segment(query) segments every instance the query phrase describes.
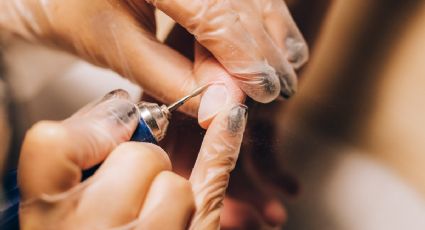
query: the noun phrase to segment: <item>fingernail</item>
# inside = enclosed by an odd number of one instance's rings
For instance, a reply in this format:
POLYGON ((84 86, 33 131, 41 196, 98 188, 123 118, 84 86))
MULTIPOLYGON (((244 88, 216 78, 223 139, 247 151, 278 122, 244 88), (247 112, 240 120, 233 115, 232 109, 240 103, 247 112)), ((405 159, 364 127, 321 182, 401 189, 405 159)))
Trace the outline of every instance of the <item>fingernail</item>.
POLYGON ((139 121, 139 111, 133 103, 127 99, 116 98, 112 99, 107 99, 94 106, 89 110, 83 113, 77 114, 62 122, 71 129, 74 129, 82 135, 86 135, 86 137, 90 137, 87 143, 102 143, 103 146, 99 147, 107 149, 113 145, 114 146, 124 141, 128 141, 136 128, 139 121))
POLYGON ((139 109, 132 102, 127 99, 116 98, 105 101, 96 106, 93 110, 89 112, 90 119, 94 119, 92 123, 96 125, 99 129, 101 126, 104 130, 103 131, 109 133, 105 136, 111 137, 111 140, 115 141, 114 144, 120 143, 122 141, 128 141, 132 135, 137 126, 139 122, 140 116, 139 109))
POLYGON ((248 110, 247 106, 241 104, 232 108, 229 113, 228 122, 228 130, 229 130, 234 133, 237 133, 244 130, 247 118, 247 110, 248 110))
POLYGON ((87 115, 95 119, 99 120, 103 120, 108 123, 113 125, 122 124, 134 124, 138 120, 140 115, 138 109, 135 104, 128 99, 128 93, 123 90, 116 90, 111 92, 106 95, 92 108, 87 112, 87 115))
POLYGON ((228 103, 229 94, 225 85, 221 84, 217 84, 210 86, 205 92, 202 97, 199 109, 198 115, 198 119, 200 122, 204 122, 213 118, 223 107, 225 105, 228 103))
POLYGON ((109 110, 111 116, 118 121, 122 122, 126 124, 136 121, 138 121, 139 115, 139 111, 134 104, 133 104, 129 102, 123 102, 125 101, 118 103, 114 103, 113 107, 109 110))
POLYGON ((290 85, 288 79, 290 78, 289 73, 285 73, 287 74, 279 74, 279 78, 281 86, 281 90, 280 95, 286 99, 288 99, 293 96, 296 92, 296 85, 290 85))
POLYGON ((122 89, 117 89, 110 92, 103 97, 100 102, 108 100, 114 98, 116 98, 129 99, 129 95, 128 92, 122 89))
POLYGON ((136 107, 129 99, 130 97, 128 92, 122 89, 117 89, 110 92, 103 97, 95 108, 97 110, 104 113, 107 116, 109 116, 118 121, 125 123, 130 123, 130 121, 134 121, 138 115, 138 111, 136 107), (113 99, 117 99, 119 101, 108 102, 113 99))
POLYGON ((296 69, 300 67, 307 61, 308 57, 308 50, 307 46, 303 40, 296 39, 292 37, 287 37, 285 41, 285 44, 287 48, 288 52, 288 60, 293 66, 296 69))

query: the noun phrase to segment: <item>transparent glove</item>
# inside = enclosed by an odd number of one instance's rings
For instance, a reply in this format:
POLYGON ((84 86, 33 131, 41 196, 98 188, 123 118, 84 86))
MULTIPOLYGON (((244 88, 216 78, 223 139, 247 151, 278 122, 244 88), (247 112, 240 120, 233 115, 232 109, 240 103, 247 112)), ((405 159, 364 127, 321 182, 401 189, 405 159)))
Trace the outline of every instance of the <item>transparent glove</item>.
MULTIPOLYGON (((51 0, 2 0, 0 4, 0 30, 11 32, 34 42, 41 42, 73 53, 95 64, 110 68, 124 76, 138 83, 151 95, 163 102, 169 103, 187 94, 193 89, 207 81, 204 75, 212 75, 207 72, 195 69, 191 61, 157 40, 155 36, 155 25, 154 8, 144 0, 75 0, 71 1, 51 0)), ((308 54, 306 45, 282 0, 238 0, 210 1, 188 0, 152 1, 158 7, 195 35, 201 45, 207 48, 219 62, 214 64, 221 69, 220 62, 232 76, 245 93, 260 102, 268 102, 276 98, 282 88, 282 94, 288 97, 294 93, 297 83, 293 67, 297 68, 306 61, 308 54)), ((185 112, 195 117, 200 100, 193 100, 181 108, 185 112)))
MULTIPOLYGON (((274 135, 277 127, 273 122, 275 117, 266 115, 277 110, 260 110, 256 104, 250 111, 250 116, 244 136, 244 140, 236 168, 232 172, 223 207, 221 219, 221 229, 271 229, 281 229, 288 218, 283 201, 298 194, 299 190, 298 181, 286 170, 287 166, 280 157, 281 150, 276 144, 282 141, 274 135), (256 117, 252 116, 253 112, 261 112, 256 117)), ((195 121, 182 114, 173 114, 173 121, 170 125, 168 134, 160 145, 168 152, 173 163, 173 170, 186 177, 190 176, 194 161, 198 156, 197 147, 202 140, 202 129, 198 127, 195 121), (181 138, 183 132, 185 139, 181 138)), ((265 105, 261 107, 270 107, 270 105, 265 105)))
POLYGON ((128 142, 137 124, 139 118, 136 107, 128 99, 128 95, 125 91, 119 90, 106 95, 101 101, 85 107, 67 120, 60 122, 40 122, 28 131, 22 149, 19 169, 19 182, 21 193, 20 221, 22 229, 184 229, 190 227, 197 230, 199 225, 204 229, 218 229, 221 205, 228 182, 229 174, 234 167, 238 154, 246 122, 246 106, 236 105, 225 108, 214 118, 206 135, 191 177, 190 182, 171 171, 171 163, 166 153, 158 146, 146 143, 128 142), (93 176, 81 182, 82 171, 102 162, 103 163, 93 176))
POLYGON ((171 17, 195 36, 196 40, 213 54, 217 59, 238 81, 240 86, 247 95, 260 102, 269 102, 278 96, 280 89, 283 96, 288 97, 292 96, 295 92, 297 84, 296 76, 293 68, 298 68, 308 60, 308 48, 302 36, 294 22, 283 0, 231 0, 213 1, 191 0, 147 0, 171 17))
MULTIPOLYGON (((221 229, 267 229, 271 226, 277 228, 281 227, 287 219, 286 211, 282 202, 283 195, 296 194, 298 190, 297 182, 286 172, 282 170, 281 161, 276 161, 275 147, 274 143, 278 140, 272 134, 276 127, 269 118, 277 118, 272 110, 260 110, 256 115, 261 115, 261 121, 256 117, 248 122, 247 131, 244 135, 246 138, 242 147, 239 162, 232 175, 225 199, 221 221, 221 229)), ((195 160, 198 155, 197 147, 202 141, 202 131, 194 121, 181 114, 174 114, 168 134, 165 139, 161 142, 161 146, 169 152, 173 165, 173 169, 181 175, 189 177, 195 160), (182 133, 186 133, 184 139, 179 138, 182 133)), ((215 60, 208 58, 208 52, 201 46, 195 45, 194 57, 196 66, 201 61, 201 68, 208 68, 208 72, 221 77, 223 81, 229 78, 227 73, 214 65, 215 60)), ((171 46, 183 53, 190 56, 186 42, 189 35, 177 25, 166 41, 171 46), (186 38, 182 42, 181 37, 186 38)), ((221 100, 232 102, 233 96, 223 97, 224 93, 215 96, 221 100)), ((252 106, 252 110, 256 111, 258 107, 275 107, 274 103, 265 105, 258 104, 252 106)), ((217 89, 220 85, 210 86, 203 97, 207 97, 213 87, 217 89)), ((202 100, 200 108, 199 119, 202 114, 202 108, 211 106, 203 106, 207 100, 202 100)), ((226 86, 230 86, 232 82, 227 82, 226 86)))

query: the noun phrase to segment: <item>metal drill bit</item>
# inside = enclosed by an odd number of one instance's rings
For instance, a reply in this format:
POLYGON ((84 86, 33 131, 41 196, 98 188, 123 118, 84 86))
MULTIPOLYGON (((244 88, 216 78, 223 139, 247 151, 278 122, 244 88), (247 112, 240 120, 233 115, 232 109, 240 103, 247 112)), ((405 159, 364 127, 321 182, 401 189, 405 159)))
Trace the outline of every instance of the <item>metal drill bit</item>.
POLYGON ((209 83, 209 84, 204 85, 198 88, 193 91, 188 95, 173 103, 167 107, 167 110, 170 112, 172 112, 176 110, 181 106, 187 101, 192 98, 198 95, 203 92, 206 88, 212 84, 213 83, 209 83))

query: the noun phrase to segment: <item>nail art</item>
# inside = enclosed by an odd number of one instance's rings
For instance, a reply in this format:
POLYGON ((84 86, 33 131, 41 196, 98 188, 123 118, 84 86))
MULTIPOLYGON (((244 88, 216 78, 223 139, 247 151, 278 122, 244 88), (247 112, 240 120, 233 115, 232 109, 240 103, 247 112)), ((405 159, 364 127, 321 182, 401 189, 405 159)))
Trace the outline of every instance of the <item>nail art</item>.
POLYGON ((230 110, 228 118, 228 130, 234 133, 236 133, 241 131, 244 129, 247 118, 248 113, 247 112, 247 106, 241 104, 234 107, 230 110))
POLYGON ((276 86, 270 78, 270 75, 267 75, 267 76, 263 78, 261 85, 264 87, 265 91, 266 92, 271 95, 274 95, 277 89, 276 90, 276 86))
POLYGON ((111 112, 112 116, 119 121, 125 123, 129 123, 138 119, 139 113, 139 111, 134 104, 130 103, 123 103, 121 102, 114 105, 114 109, 111 112))
POLYGON ((287 48, 288 52, 288 61, 291 62, 294 67, 294 68, 298 68, 305 63, 306 59, 307 61, 308 53, 307 48, 305 42, 301 40, 301 41, 292 37, 287 37, 285 41, 285 44, 287 48))
POLYGON ((296 90, 292 87, 291 87, 286 79, 289 78, 289 74, 279 74, 279 78, 281 86, 281 90, 280 95, 286 99, 288 99, 293 96, 296 92, 296 90))

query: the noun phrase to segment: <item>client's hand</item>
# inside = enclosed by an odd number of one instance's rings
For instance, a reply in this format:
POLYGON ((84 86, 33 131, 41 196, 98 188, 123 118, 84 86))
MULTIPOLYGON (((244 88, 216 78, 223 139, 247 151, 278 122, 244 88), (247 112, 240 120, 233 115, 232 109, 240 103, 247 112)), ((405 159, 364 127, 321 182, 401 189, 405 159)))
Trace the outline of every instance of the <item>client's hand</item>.
POLYGON ((22 229, 107 229, 111 228, 128 229, 186 229, 189 225, 193 229, 218 229, 219 219, 223 199, 228 182, 230 172, 234 167, 237 159, 246 121, 246 107, 236 104, 222 109, 209 126, 189 181, 170 171, 171 163, 166 153, 158 146, 146 143, 128 142, 138 122, 139 117, 138 110, 128 99, 126 91, 118 90, 107 95, 99 102, 87 106, 68 119, 61 122, 44 121, 37 124, 27 133, 22 150, 19 168, 19 181, 22 197, 20 212, 20 221, 22 229), (90 168, 102 162, 103 163, 93 176, 82 182, 82 170, 90 168))
MULTIPOLYGON (((269 102, 276 98, 280 93, 286 97, 290 97, 295 93, 297 81, 294 69, 305 63, 308 57, 308 49, 283 0, 227 0, 223 1, 163 0, 159 1, 131 0, 75 0, 71 1, 53 0, 0 0, 0 32, 11 32, 34 42, 40 42, 75 54, 95 64, 110 68, 142 86, 146 92, 164 103, 170 103, 185 95, 198 86, 212 80, 217 80, 217 75, 209 67, 229 72, 231 77, 242 90, 256 101, 269 102), (205 67, 194 68, 193 62, 184 57, 174 50, 158 41, 155 36, 155 22, 154 7, 146 2, 150 2, 173 18, 196 37, 198 42, 212 54, 205 67)), ((195 117, 200 101, 196 98, 182 107, 183 111, 195 117)), ((226 90, 217 88, 214 93, 207 93, 203 100, 220 104, 220 98, 215 96, 226 90)), ((227 85, 229 93, 236 91, 227 85)))

